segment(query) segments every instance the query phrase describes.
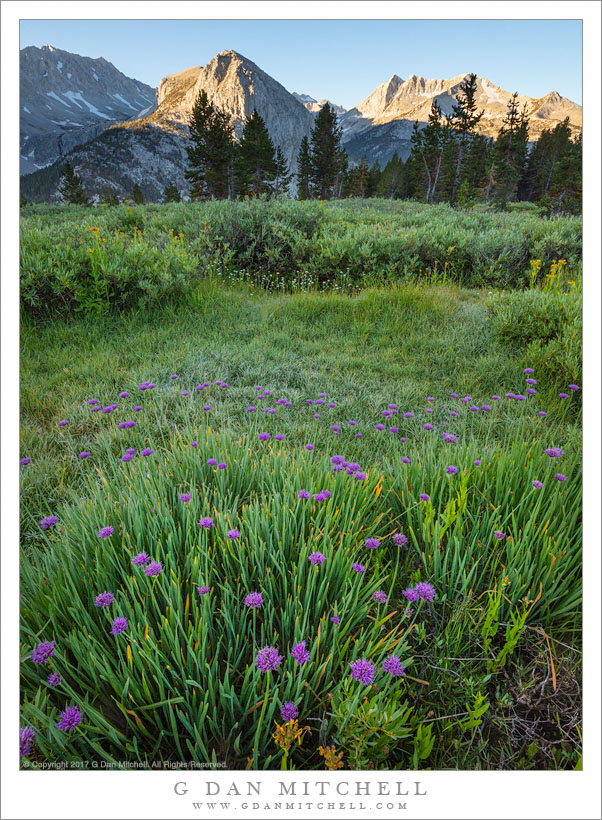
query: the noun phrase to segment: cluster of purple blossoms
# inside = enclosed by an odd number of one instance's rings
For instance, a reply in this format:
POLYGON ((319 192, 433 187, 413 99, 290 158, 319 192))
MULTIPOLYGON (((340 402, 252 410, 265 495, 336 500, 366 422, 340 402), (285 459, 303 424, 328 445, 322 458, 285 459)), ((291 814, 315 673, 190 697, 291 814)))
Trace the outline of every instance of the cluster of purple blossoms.
POLYGON ((360 574, 365 572, 365 566, 356 562, 352 564, 352 569, 359 574, 360 574))
POLYGON ((141 390, 154 389, 156 385, 147 381, 146 381, 139 385, 139 389, 141 390))
POLYGON ((455 435, 447 432, 443 432, 441 438, 442 436, 443 441, 447 443, 456 443, 458 439, 455 435))
POLYGON ((28 756, 32 753, 34 740, 36 733, 32 726, 26 726, 24 727, 20 727, 20 759, 28 756))
POLYGON ((39 524, 42 529, 49 529, 53 527, 59 520, 57 516, 48 516, 40 520, 39 524))
POLYGON ((124 632, 128 627, 128 621, 122 617, 118 617, 114 619, 112 628, 108 634, 114 635, 118 635, 124 632))
POLYGON ((301 499, 307 499, 311 498, 311 493, 305 489, 301 489, 298 493, 298 497, 301 499))
POLYGON ((545 453, 551 458, 556 458, 560 457, 564 455, 564 451, 559 448, 555 447, 553 448, 549 448, 545 450, 545 453))
POLYGON ((45 664, 49 662, 50 658, 54 656, 55 642, 51 641, 49 642, 42 642, 32 651, 31 658, 32 662, 45 664))
POLYGON ((292 650, 290 654, 296 661, 299 666, 300 666, 306 663, 310 660, 310 654, 305 647, 306 641, 304 640, 295 645, 292 650))
POLYGON ((380 540, 376 538, 367 538, 364 543, 367 548, 370 549, 376 549, 381 546, 380 545, 380 540))
POLYGON ((430 500, 430 496, 427 494, 423 493, 419 495, 419 497, 420 499, 425 502, 429 502, 430 500))
POLYGON ((340 617, 338 616, 332 616, 330 620, 337 626, 340 624, 340 617))
POLYGON ((91 453, 88 451, 83 451, 79 453, 78 457, 81 459, 85 459, 89 457, 91 453))
POLYGON ((117 409, 118 405, 116 404, 111 404, 101 409, 104 414, 108 414, 112 412, 117 409))
POLYGON ((320 552, 315 552, 310 554, 308 560, 314 565, 318 566, 322 564, 326 559, 325 555, 320 552))
POLYGON ((430 431, 434 430, 434 426, 428 423, 423 425, 423 429, 429 431, 430 431))
POLYGON ((246 597, 244 601, 244 605, 252 609, 258 609, 262 607, 263 602, 263 598, 261 593, 255 592, 250 592, 246 597))
POLYGON ((327 490, 323 490, 313 496, 313 499, 320 502, 326 500, 332 496, 331 492, 327 490))
POLYGON ((404 676, 405 672, 405 668, 402 664, 400 660, 397 656, 391 655, 386 658, 383 662, 382 666, 383 670, 389 674, 394 677, 400 676, 404 676))
POLYGON ((65 426, 68 424, 68 420, 62 420, 58 422, 58 426, 63 427, 61 426, 65 426))
POLYGON ((562 482, 567 481, 567 476, 561 473, 556 473, 554 477, 559 481, 562 482))
POLYGON ((393 543, 397 546, 405 546, 408 542, 408 537, 401 533, 394 533, 392 537, 393 543))
POLYGON ((149 555, 145 552, 140 552, 132 558, 132 563, 136 566, 143 566, 151 560, 149 555))
POLYGON ((202 596, 203 595, 208 594, 210 591, 210 587, 202 586, 198 586, 197 589, 198 594, 202 596))
POLYGON ((184 503, 186 503, 190 501, 192 496, 188 493, 183 493, 179 495, 179 500, 184 503))
POLYGON ((257 668, 262 672, 274 671, 282 664, 283 656, 280 655, 277 648, 271 646, 267 646, 258 651, 255 661, 257 668))
POLYGON ((154 452, 155 451, 150 448, 146 448, 141 451, 141 455, 144 457, 147 457, 153 454, 154 452))
POLYGON ((533 480, 532 482, 532 486, 536 489, 541 489, 543 488, 543 484, 541 481, 537 480, 533 480))
POLYGON ((418 600, 433 601, 436 595, 436 590, 432 585, 426 582, 418 582, 414 587, 404 590, 402 594, 406 597, 409 602, 413 602, 418 600))
POLYGON ((152 561, 145 566, 144 573, 147 577, 155 577, 159 575, 162 571, 162 563, 160 562, 152 561))
POLYGON ((110 526, 107 526, 100 529, 97 534, 97 538, 108 538, 114 534, 114 528, 110 526))
POLYGON ((207 530, 211 529, 214 525, 213 519, 210 517, 204 517, 198 522, 198 526, 202 528, 207 530))
POLYGON ((457 466, 453 465, 449 465, 448 467, 447 465, 445 472, 450 475, 453 475, 458 473, 459 469, 457 466))
POLYGON ((62 679, 60 675, 56 672, 52 672, 47 679, 47 683, 49 686, 56 687, 61 683, 62 679))
POLYGON ((387 602, 387 596, 385 592, 381 590, 378 590, 374 592, 372 597, 375 602, 383 604, 387 602))
POLYGON ((57 728, 63 731, 72 731, 83 721, 83 717, 78 706, 70 706, 60 713, 60 720, 56 723, 57 728))
POLYGON ((239 530, 237 529, 232 529, 227 532, 227 536, 229 540, 235 540, 240 538, 241 534, 239 530))
POLYGON ((115 601, 113 593, 109 592, 104 592, 96 596, 94 602, 96 607, 102 608, 106 607, 110 605, 115 601))
POLYGON ((373 683, 376 672, 374 665, 365 659, 360 659, 351 663, 350 662, 351 671, 349 676, 358 681, 364 685, 369 685, 373 683))
POLYGON ((502 540, 506 537, 504 533, 503 532, 499 530, 495 530, 494 533, 495 538, 498 540, 502 540))
POLYGON ((135 421, 130 420, 128 421, 120 422, 118 425, 119 429, 129 429, 136 425, 135 421))
POLYGON ((258 436, 261 441, 266 441, 270 439, 271 437, 271 435, 270 434, 266 432, 259 433, 259 436, 258 436))
POLYGON ((292 701, 285 701, 280 710, 282 719, 284 722, 288 722, 298 717, 299 712, 297 708, 292 701))
POLYGON ((20 459, 20 466, 24 466, 30 463, 31 462, 31 458, 27 457, 23 457, 25 458, 20 459))

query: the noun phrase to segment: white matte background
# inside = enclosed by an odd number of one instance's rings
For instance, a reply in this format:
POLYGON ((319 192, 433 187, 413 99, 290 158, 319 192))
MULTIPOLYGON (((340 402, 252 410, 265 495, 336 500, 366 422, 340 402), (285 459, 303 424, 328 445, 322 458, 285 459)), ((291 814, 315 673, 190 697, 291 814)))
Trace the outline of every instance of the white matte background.
MULTIPOLYGON (((600 819, 600 241, 600 4, 595 0, 564 2, 369 2, 217 2, 17 2, 2 2, 2 245, 1 250, 2 476, 2 818, 136 818, 329 817, 368 817, 471 818, 600 819), (206 802, 199 785, 207 779, 224 784, 262 781, 262 797, 246 797, 247 802, 273 802, 277 782, 291 780, 291 772, 20 772, 17 745, 19 718, 18 663, 18 488, 19 364, 18 360, 19 102, 19 18, 30 19, 249 19, 583 19, 584 195, 584 508, 584 772, 298 772, 298 781, 418 781, 427 797, 381 797, 382 802, 407 802, 407 812, 299 811, 292 813, 219 809, 220 800, 241 804, 242 798, 216 797, 218 808, 207 812, 192 809, 192 801, 206 802), (177 781, 186 781, 190 790, 186 796, 176 797, 173 786, 177 781)), ((563 43, 533 43, 533 60, 551 60, 563 43)), ((334 798, 311 797, 304 800, 340 802, 334 798)), ((338 798, 356 804, 363 798, 338 798)))

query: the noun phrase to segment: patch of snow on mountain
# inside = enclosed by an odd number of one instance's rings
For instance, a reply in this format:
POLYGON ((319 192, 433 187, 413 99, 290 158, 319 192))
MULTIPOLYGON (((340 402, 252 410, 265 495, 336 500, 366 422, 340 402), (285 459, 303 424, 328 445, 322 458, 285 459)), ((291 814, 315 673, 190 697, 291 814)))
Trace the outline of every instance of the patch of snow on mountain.
POLYGON ((63 65, 61 61, 58 61, 57 64, 57 68, 62 74, 62 65, 63 65))
POLYGON ((94 80, 98 81, 99 79, 98 75, 95 73, 93 73, 93 76, 94 80))
MULTIPOLYGON (((47 92, 47 96, 51 97, 63 105, 65 105, 69 106, 70 104, 66 102, 62 99, 53 91, 49 92, 47 92)), ((73 92, 67 92, 66 91, 65 96, 69 96, 68 95, 73 92)))
POLYGON ((29 109, 25 106, 24 105, 23 109, 25 112, 30 113, 31 113, 29 109))
POLYGON ((64 96, 68 96, 72 101, 79 105, 80 102, 84 104, 89 110, 91 112, 104 119, 111 121, 114 119, 101 112, 84 98, 81 92, 68 91, 64 93, 64 96))
POLYGON ((71 79, 72 75, 71 73, 67 73, 68 80, 69 79, 71 79))
POLYGON ((119 94, 112 94, 111 96, 119 100, 133 110, 136 110, 134 106, 133 106, 119 94))

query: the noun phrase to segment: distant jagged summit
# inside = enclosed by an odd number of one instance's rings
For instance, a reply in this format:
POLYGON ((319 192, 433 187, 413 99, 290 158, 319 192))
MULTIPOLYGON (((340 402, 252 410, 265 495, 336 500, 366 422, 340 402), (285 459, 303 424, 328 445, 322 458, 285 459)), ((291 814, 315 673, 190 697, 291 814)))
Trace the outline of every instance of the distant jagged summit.
POLYGON ((85 142, 100 133, 109 125, 149 112, 155 106, 155 91, 150 86, 127 77, 102 57, 94 58, 84 57, 46 45, 40 48, 29 46, 20 51, 20 93, 21 173, 27 173, 50 164, 76 145, 85 142))

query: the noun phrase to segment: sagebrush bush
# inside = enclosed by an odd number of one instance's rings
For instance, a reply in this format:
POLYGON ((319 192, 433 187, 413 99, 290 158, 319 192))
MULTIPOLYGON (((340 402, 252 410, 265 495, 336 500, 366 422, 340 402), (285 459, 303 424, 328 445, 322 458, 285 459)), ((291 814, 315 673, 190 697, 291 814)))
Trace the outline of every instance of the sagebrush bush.
POLYGON ((576 269, 581 261, 581 220, 573 217, 545 219, 531 213, 490 213, 459 211, 446 205, 370 200, 313 202, 251 200, 96 208, 27 206, 22 209, 21 293, 23 306, 30 311, 46 308, 92 310, 120 308, 170 296, 200 276, 211 275, 249 282, 267 289, 361 288, 390 281, 445 279, 473 287, 522 288, 529 284, 529 259, 540 258, 546 267, 553 259, 564 258, 576 269), (86 255, 90 228, 97 228, 106 245, 94 273, 86 255))

